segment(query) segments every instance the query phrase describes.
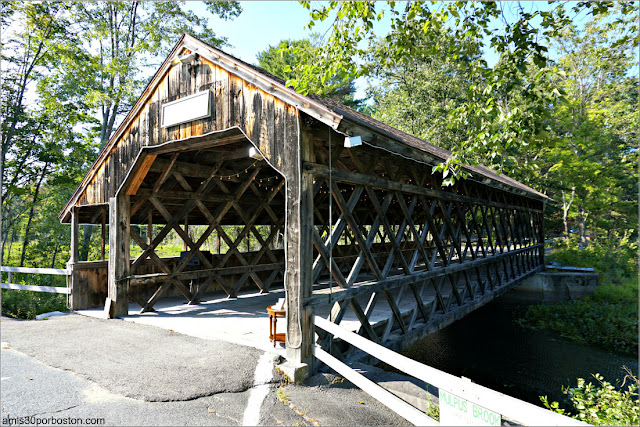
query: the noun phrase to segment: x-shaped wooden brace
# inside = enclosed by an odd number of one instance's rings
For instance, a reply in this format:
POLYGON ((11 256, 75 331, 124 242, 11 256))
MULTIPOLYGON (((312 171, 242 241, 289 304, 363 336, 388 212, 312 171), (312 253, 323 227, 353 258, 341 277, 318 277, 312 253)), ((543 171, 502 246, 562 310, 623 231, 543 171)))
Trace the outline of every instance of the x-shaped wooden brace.
MULTIPOLYGON (((236 239, 232 241, 231 239, 218 223, 215 224, 219 234, 230 247, 227 252, 220 261, 219 266, 224 267, 232 255, 236 257, 242 265, 247 266, 254 265, 264 253, 264 251, 259 254, 251 263, 247 261, 244 255, 239 251, 238 247, 242 241, 250 232, 254 234, 259 241, 264 250, 268 251, 268 245, 255 227, 255 223, 262 211, 266 210, 272 218, 276 216, 268 205, 284 186, 285 182, 282 179, 266 199, 259 199, 260 203, 252 215, 249 219, 246 214, 239 204, 240 197, 236 197, 230 202, 234 209, 245 223, 243 229, 236 239)), ((271 282, 277 273, 273 273, 267 284, 263 283, 256 272, 248 272, 243 274, 233 287, 229 296, 234 297, 239 289, 246 281, 250 277, 262 292, 267 292, 271 282)), ((246 186, 242 186, 242 194, 251 187, 255 174, 246 181, 246 186)), ((224 192, 229 193, 227 188, 221 181, 217 184, 224 192)), ((269 251, 269 255, 274 262, 277 261, 274 255, 269 251)), ((278 230, 272 230, 273 237, 278 230)))

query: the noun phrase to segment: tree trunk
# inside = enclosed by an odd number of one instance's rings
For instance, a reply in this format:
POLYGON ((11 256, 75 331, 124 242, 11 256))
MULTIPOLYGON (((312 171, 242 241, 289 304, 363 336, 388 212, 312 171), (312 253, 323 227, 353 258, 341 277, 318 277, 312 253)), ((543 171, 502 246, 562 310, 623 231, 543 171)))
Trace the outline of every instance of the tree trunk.
POLYGON ((573 187, 570 199, 567 204, 565 192, 562 190, 563 206, 563 222, 566 239, 570 239, 570 231, 568 223, 568 214, 573 201, 574 201, 575 191, 575 187, 573 187))
POLYGON ((91 238, 94 232, 94 228, 90 224, 86 224, 82 226, 83 232, 83 236, 81 245, 79 251, 78 257, 78 261, 88 261, 88 256, 91 242, 91 238))
POLYGON ((29 211, 28 219, 25 231, 23 242, 22 252, 20 262, 20 267, 24 266, 24 263, 26 252, 27 247, 30 241, 30 229, 39 193, 40 188, 46 174, 49 165, 50 164, 46 163, 43 168, 39 178, 34 192, 32 204, 29 211))
POLYGON ((585 248, 588 244, 586 237, 586 225, 587 213, 586 213, 583 205, 578 205, 578 223, 580 242, 582 248, 585 248))
POLYGON ((56 244, 52 258, 51 268, 55 268, 55 265, 57 254, 60 244, 56 244))

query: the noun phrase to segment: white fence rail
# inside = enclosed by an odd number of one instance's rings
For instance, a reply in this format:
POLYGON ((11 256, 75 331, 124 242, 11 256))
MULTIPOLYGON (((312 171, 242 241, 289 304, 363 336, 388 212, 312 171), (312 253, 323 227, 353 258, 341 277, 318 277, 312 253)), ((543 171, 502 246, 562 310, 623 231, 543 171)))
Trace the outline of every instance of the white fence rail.
MULTIPOLYGON (((493 390, 420 363, 395 352, 341 327, 321 317, 314 316, 315 325, 334 336, 342 339, 380 360, 394 367, 439 389, 450 393, 523 425, 553 426, 584 425, 588 424, 545 409, 493 390)), ((374 383, 371 387, 370 381, 320 348, 316 346, 314 350, 316 357, 353 383, 408 420, 417 425, 437 424, 437 422, 416 409, 429 420, 406 417, 405 407, 391 399, 387 400, 389 396, 379 392, 375 387, 382 388, 374 383), (362 381, 359 376, 367 381, 362 381)))
POLYGON ((3 289, 23 290, 49 293, 70 294, 70 288, 66 287, 44 286, 28 285, 12 283, 13 277, 13 273, 41 274, 46 275, 60 275, 69 276, 70 274, 69 270, 65 269, 43 268, 15 267, 1 266, 0 271, 9 273, 7 283, 1 283, 0 286, 3 289))

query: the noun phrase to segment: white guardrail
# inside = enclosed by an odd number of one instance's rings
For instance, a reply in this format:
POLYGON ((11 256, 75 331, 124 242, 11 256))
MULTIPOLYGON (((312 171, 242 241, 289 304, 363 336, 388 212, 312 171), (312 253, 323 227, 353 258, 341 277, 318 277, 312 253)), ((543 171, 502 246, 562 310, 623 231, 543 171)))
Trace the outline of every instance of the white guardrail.
POLYGON ((69 270, 65 269, 43 268, 14 267, 2 266, 0 270, 8 273, 8 283, 1 283, 0 285, 2 289, 26 290, 30 291, 51 293, 70 294, 70 288, 68 287, 45 286, 27 285, 12 283, 13 273, 24 273, 50 275, 62 275, 69 276, 70 274, 69 270))
MULTIPOLYGON (((380 360, 398 369, 443 391, 515 422, 523 425, 552 426, 589 425, 583 422, 545 409, 471 382, 467 379, 460 378, 408 358, 341 327, 321 317, 314 316, 315 325, 334 336, 340 338, 380 360)), ((415 425, 439 425, 440 423, 360 374, 319 347, 314 346, 314 355, 345 378, 415 425)), ((441 408, 441 420, 443 412, 441 408)))

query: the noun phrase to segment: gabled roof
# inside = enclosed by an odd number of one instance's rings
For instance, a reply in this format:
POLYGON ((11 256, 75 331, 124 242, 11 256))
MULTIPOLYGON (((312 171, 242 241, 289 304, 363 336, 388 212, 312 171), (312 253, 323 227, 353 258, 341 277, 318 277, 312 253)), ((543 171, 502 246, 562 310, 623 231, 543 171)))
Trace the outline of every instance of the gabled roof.
MULTIPOLYGON (((396 142, 428 154, 438 162, 446 160, 451 154, 450 152, 363 114, 330 99, 312 95, 303 95, 286 86, 285 81, 256 66, 247 63, 185 33, 176 44, 161 66, 150 80, 137 101, 109 140, 59 216, 60 220, 67 218, 71 208, 76 204, 82 193, 87 187, 96 171, 101 165, 148 100, 178 54, 185 48, 200 55, 209 61, 252 84, 336 130, 346 122, 355 124, 396 142)), ((484 166, 462 166, 472 174, 472 179, 510 191, 537 199, 550 199, 543 194, 502 174, 497 174, 492 170, 484 166)))
MULTIPOLYGON (((225 61, 233 63, 239 69, 264 78, 271 82, 281 92, 280 96, 276 92, 274 95, 286 102, 288 100, 281 97, 285 93, 299 102, 293 105, 315 118, 323 118, 332 117, 331 121, 319 120, 336 130, 344 119, 368 128, 401 143, 429 154, 439 161, 445 161, 451 156, 451 152, 386 124, 371 117, 350 108, 331 99, 313 95, 301 95, 289 88, 284 80, 262 69, 227 54, 189 35, 184 35, 189 42, 195 42, 206 47, 225 61)), ((538 199, 550 200, 549 197, 503 174, 498 174, 493 170, 483 165, 475 166, 463 165, 464 169, 471 173, 472 179, 488 184, 487 180, 496 182, 511 188, 520 194, 525 192, 528 196, 538 199)), ((206 55, 198 49, 198 53, 209 59, 206 55)))

